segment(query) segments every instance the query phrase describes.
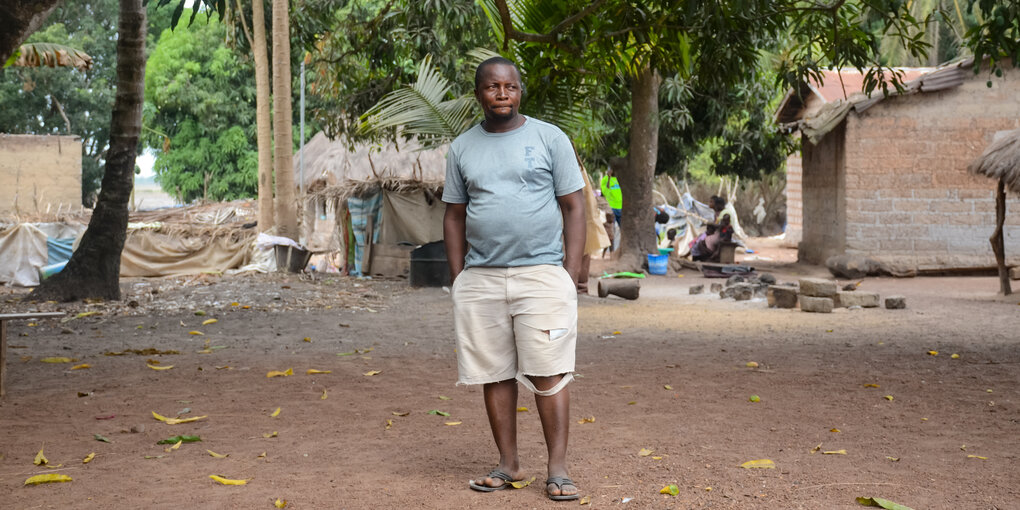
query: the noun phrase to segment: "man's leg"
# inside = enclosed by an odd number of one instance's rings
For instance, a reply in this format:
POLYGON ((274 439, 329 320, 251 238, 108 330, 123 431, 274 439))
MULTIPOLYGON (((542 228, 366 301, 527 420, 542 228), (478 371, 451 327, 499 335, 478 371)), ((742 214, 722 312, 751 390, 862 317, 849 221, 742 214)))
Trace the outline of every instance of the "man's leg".
MULTIPOLYGON (((500 457, 497 469, 509 475, 515 480, 519 480, 523 478, 521 471, 517 445, 517 418, 516 413, 518 398, 518 385, 515 378, 494 383, 483 384, 483 392, 485 404, 490 426, 500 457)), ((503 479, 485 477, 475 481, 476 484, 497 487, 506 483, 503 479)))
MULTIPOLYGON (((569 430, 569 384, 553 395, 549 396, 543 396, 536 394, 536 405, 539 412, 548 451, 548 477, 568 477, 566 458, 569 430)), ((563 378, 563 374, 554 376, 545 377, 529 376, 536 388, 543 391, 553 388, 563 378)), ((570 484, 564 484, 562 488, 550 483, 546 489, 549 494, 553 496, 577 494, 577 487, 570 484)))

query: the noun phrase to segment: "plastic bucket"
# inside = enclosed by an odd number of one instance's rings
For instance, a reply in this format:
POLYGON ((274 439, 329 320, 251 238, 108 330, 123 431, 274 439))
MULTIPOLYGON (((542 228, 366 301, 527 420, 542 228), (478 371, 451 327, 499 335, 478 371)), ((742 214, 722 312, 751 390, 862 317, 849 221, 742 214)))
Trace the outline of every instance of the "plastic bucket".
POLYGON ((64 261, 58 263, 40 267, 38 270, 40 275, 40 279, 44 280, 62 271, 65 267, 68 261, 64 261))
POLYGON ((657 275, 664 275, 667 273, 668 261, 668 254, 647 254, 649 273, 657 275))

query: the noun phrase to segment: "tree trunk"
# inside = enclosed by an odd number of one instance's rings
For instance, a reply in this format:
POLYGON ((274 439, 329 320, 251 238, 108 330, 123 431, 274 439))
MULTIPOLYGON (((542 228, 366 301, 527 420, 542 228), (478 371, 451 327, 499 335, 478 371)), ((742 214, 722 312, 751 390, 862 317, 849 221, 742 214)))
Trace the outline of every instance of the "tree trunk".
POLYGON ((0 68, 8 60, 25 40, 40 27, 45 20, 63 0, 11 0, 4 2, 0 9, 0 60, 0 68))
POLYGON ((111 118, 110 139, 101 190, 87 229, 64 270, 43 282, 32 294, 32 299, 67 301, 90 297, 114 300, 120 299, 119 274, 121 255, 126 238, 128 218, 128 205, 133 185, 133 177, 141 127, 144 91, 146 12, 141 0, 120 0, 120 15, 117 46, 117 80, 116 95, 111 118))
POLYGON ((617 176, 620 184, 623 202, 621 222, 621 249, 620 268, 628 270, 639 270, 649 253, 658 253, 654 230, 654 216, 652 200, 652 192, 658 145, 658 94, 661 78, 655 69, 645 68, 631 83, 632 103, 629 152, 626 168, 617 176))
POLYGON ((292 155, 293 140, 292 127, 291 78, 289 32, 289 0, 273 0, 272 26, 273 32, 273 105, 274 145, 274 165, 276 181, 276 201, 274 208, 276 219, 277 235, 296 240, 298 235, 292 155))
POLYGON ((1006 213, 1006 203, 1005 184, 1004 180, 1000 178, 998 182, 996 196, 996 227, 993 234, 990 238, 990 242, 997 261, 1000 285, 1000 292, 1004 295, 1011 295, 1011 285, 1005 259, 1004 238, 1003 232, 1006 213))
POLYGON ((263 0, 253 0, 253 46, 256 86, 256 112, 258 159, 258 230, 263 233, 274 226, 272 130, 270 111, 271 106, 269 68, 267 49, 263 0))

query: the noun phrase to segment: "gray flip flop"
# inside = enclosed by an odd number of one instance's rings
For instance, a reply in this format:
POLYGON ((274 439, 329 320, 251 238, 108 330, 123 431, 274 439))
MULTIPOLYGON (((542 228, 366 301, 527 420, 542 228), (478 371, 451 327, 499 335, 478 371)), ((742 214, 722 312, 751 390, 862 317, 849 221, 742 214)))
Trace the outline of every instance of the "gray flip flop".
POLYGON ((513 486, 509 483, 513 481, 512 477, 498 469, 494 469, 486 476, 489 478, 500 479, 504 481, 504 483, 495 487, 491 487, 486 485, 476 484, 474 480, 469 481, 469 487, 474 490, 482 492, 492 492, 507 489, 513 486))
MULTIPOLYGON (((546 480, 546 486, 551 484, 556 485, 562 492, 562 487, 565 485, 572 485, 577 487, 575 483, 568 477, 551 477, 546 480)), ((550 500, 561 501, 575 500, 580 498, 579 493, 567 495, 553 495, 546 493, 550 500)))

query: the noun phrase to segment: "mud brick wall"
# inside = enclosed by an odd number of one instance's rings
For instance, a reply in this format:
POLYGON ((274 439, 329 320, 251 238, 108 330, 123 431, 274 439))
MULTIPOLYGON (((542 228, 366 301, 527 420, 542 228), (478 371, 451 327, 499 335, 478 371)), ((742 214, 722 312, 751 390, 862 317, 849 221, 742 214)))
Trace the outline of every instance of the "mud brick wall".
MULTIPOLYGON (((808 201, 808 180, 828 180, 826 170, 821 178, 804 177, 804 201, 805 241, 811 224, 819 216, 824 227, 843 227, 843 243, 819 236, 809 240, 825 244, 822 249, 807 250, 816 263, 819 256, 842 250, 849 254, 867 255, 901 267, 923 269, 992 266, 995 260, 988 239, 994 228, 994 194, 996 182, 989 178, 969 174, 966 167, 987 147, 997 132, 1020 128, 1020 71, 1011 69, 1001 78, 993 78, 993 88, 987 88, 988 73, 970 74, 962 86, 942 91, 887 98, 861 113, 851 112, 845 121, 845 141, 842 176, 837 175, 837 189, 821 195, 835 202, 808 201), (843 223, 831 221, 829 212, 814 210, 833 206, 844 211, 843 223)), ((1008 194, 1005 239, 1007 259, 1010 264, 1020 264, 1020 201, 1015 194, 1008 194)), ((815 150, 822 149, 829 137, 842 137, 834 129, 815 150)))
POLYGON ((803 232, 802 197, 802 162, 801 155, 796 153, 789 156, 786 161, 786 187, 784 192, 786 199, 786 215, 787 223, 785 232, 784 245, 796 247, 802 239, 803 232))
POLYGON ((802 143, 802 162, 804 170, 802 177, 802 193, 803 215, 802 241, 799 246, 798 259, 812 263, 823 264, 829 256, 843 253, 846 235, 846 217, 844 209, 845 193, 845 123, 841 123, 819 141, 818 145, 812 145, 805 136, 802 143))
POLYGON ((0 134, 0 214, 27 214, 55 212, 60 208, 78 210, 81 205, 81 172, 82 144, 80 138, 71 136, 20 135, 0 134))

